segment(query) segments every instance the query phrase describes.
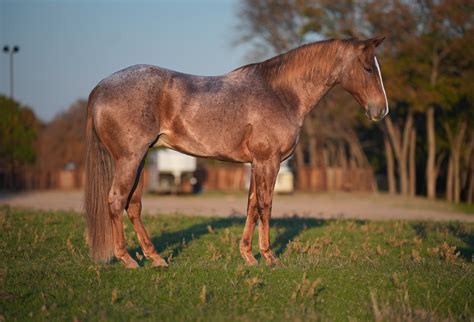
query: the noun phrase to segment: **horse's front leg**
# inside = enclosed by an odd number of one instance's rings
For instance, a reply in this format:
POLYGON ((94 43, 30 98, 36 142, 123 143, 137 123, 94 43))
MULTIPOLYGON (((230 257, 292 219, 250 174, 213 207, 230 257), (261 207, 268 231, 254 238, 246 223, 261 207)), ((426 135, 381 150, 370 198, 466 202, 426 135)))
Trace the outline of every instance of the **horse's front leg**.
POLYGON ((255 177, 255 173, 252 168, 248 198, 247 216, 244 230, 240 245, 240 251, 243 258, 244 258, 248 265, 255 265, 258 263, 252 253, 252 239, 255 225, 258 219, 257 202, 256 190, 255 177))
POLYGON ((276 180, 280 166, 280 158, 276 158, 260 162, 256 161, 254 166, 257 197, 257 206, 259 217, 259 247, 262 255, 268 264, 277 264, 278 260, 270 249, 269 225, 271 216, 273 193, 276 180))

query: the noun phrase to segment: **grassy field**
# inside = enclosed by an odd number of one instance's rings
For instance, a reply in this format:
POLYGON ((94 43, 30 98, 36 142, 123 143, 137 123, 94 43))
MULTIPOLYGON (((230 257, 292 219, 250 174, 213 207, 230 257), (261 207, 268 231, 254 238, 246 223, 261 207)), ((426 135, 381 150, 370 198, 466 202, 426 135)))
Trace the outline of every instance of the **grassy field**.
POLYGON ((146 320, 336 320, 472 320, 474 316, 474 275, 473 271, 474 225, 461 223, 407 222, 374 222, 286 218, 272 220, 273 248, 280 257, 282 265, 270 267, 262 263, 255 267, 246 267, 239 255, 238 244, 243 226, 243 218, 204 218, 177 216, 146 217, 145 222, 157 248, 171 263, 168 269, 153 269, 143 257, 128 219, 126 231, 130 251, 143 267, 137 270, 126 270, 117 262, 106 265, 95 264, 90 261, 83 237, 84 227, 82 217, 75 213, 28 211, 0 208, 0 321, 23 320, 146 320))

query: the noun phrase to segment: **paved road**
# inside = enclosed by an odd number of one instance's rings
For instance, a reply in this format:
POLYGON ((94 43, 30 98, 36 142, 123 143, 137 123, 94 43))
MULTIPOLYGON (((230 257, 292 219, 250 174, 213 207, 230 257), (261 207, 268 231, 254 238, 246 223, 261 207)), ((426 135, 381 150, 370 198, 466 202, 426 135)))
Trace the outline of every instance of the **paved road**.
MULTIPOLYGON (((445 202, 430 202, 421 198, 411 199, 380 194, 338 193, 328 194, 312 194, 276 195, 273 206, 273 216, 280 217, 297 215, 302 217, 325 218, 344 218, 382 220, 396 219, 411 220, 452 220, 470 222, 474 222, 474 215, 461 213, 445 202)), ((246 209, 246 196, 242 194, 234 195, 214 194, 197 196, 145 196, 143 202, 144 213, 149 215, 177 213, 188 215, 213 216, 221 217, 230 216, 244 216, 246 209)), ((16 207, 30 208, 50 210, 70 210, 81 211, 83 195, 81 191, 34 191, 17 194, 6 194, 0 195, 0 205, 5 204, 16 207)))

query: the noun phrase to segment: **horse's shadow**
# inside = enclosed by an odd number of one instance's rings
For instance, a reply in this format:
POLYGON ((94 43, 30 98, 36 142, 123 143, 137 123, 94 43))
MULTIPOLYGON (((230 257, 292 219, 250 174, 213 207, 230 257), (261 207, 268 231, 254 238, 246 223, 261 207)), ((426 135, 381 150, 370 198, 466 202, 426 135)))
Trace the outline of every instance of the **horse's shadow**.
POLYGON ((272 244, 272 248, 274 252, 277 256, 281 255, 286 249, 290 241, 294 240, 298 236, 305 230, 317 227, 321 227, 327 224, 332 220, 328 219, 320 219, 314 218, 300 217, 296 216, 291 217, 287 217, 279 218, 272 220, 271 226, 276 229, 278 233, 276 236, 275 240, 272 244))
MULTIPOLYGON (((166 250, 170 257, 177 258, 187 243, 195 241, 208 234, 227 228, 234 226, 240 226, 243 232, 245 222, 245 218, 232 216, 223 218, 211 218, 187 228, 175 231, 165 231, 158 235, 152 236, 151 240, 157 251, 161 253, 166 250)), ((292 217, 275 218, 271 220, 271 228, 275 228, 277 232, 274 242, 272 244, 272 248, 276 255, 280 255, 286 250, 288 243, 302 233, 304 230, 325 225, 330 221, 326 219, 319 219, 294 216, 292 217)), ((131 250, 133 255, 137 252, 141 252, 141 248, 137 247, 131 250)))
MULTIPOLYGON (((171 257, 176 258, 188 243, 195 241, 208 234, 217 232, 226 228, 237 226, 242 232, 245 222, 245 217, 230 216, 223 218, 208 218, 198 223, 184 229, 173 231, 167 231, 154 235, 151 240, 157 251, 161 253, 165 251, 171 257)), ((276 255, 280 255, 284 253, 289 243, 305 231, 312 228, 325 226, 334 219, 320 219, 314 218, 300 217, 296 216, 291 217, 275 218, 271 220, 271 225, 275 238, 272 244, 272 248, 276 255)), ((458 224, 451 224, 447 227, 450 234, 464 242, 467 246, 456 249, 460 252, 461 257, 466 261, 471 261, 474 256, 474 234, 461 228, 464 226, 458 224)), ((419 223, 412 226, 418 236, 425 239, 430 232, 424 223, 419 223)), ((131 249, 133 256, 137 253, 141 253, 141 247, 136 247, 131 249)), ((355 220, 356 223, 361 224, 366 222, 355 220)), ((254 249, 254 253, 258 253, 258 249, 254 249)), ((255 232, 254 238, 258 238, 255 232)))

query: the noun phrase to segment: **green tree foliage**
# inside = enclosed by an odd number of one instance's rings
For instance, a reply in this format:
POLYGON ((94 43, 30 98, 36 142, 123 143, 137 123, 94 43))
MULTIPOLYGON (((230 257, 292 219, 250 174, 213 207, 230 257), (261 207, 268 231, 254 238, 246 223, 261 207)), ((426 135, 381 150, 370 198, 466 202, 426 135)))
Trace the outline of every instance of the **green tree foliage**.
POLYGON ((34 145, 37 133, 38 122, 32 110, 26 107, 22 107, 15 101, 0 95, 0 160, 7 163, 13 160, 20 163, 34 163, 36 155, 34 145))
POLYGON ((4 96, 0 96, 0 165, 1 171, 5 176, 9 177, 9 182, 5 183, 8 186, 13 187, 17 186, 15 180, 15 176, 18 169, 28 164, 33 164, 36 158, 35 145, 37 134, 40 124, 32 110, 27 107, 21 107, 19 103, 4 96))

